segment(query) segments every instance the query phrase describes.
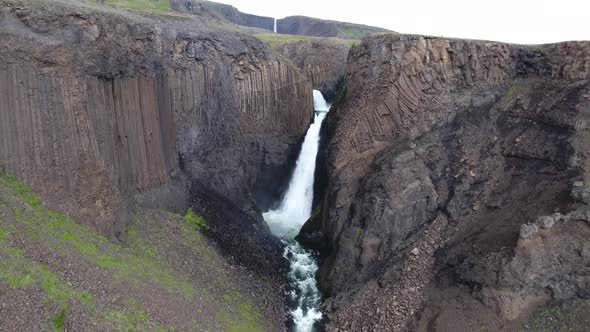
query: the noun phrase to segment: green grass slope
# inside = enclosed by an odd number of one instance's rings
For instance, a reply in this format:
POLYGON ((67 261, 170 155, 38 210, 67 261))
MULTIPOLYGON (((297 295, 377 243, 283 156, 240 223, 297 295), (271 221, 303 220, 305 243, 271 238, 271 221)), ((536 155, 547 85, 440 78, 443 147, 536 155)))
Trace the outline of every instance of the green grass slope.
POLYGON ((0 310, 0 330, 30 330, 163 331, 263 331, 268 323, 250 299, 243 295, 220 255, 214 250, 200 234, 200 229, 206 226, 206 221, 190 211, 185 217, 157 210, 138 210, 128 228, 128 240, 125 246, 115 244, 78 224, 68 216, 57 213, 45 207, 36 195, 17 179, 0 170, 0 297, 4 304, 10 303, 9 310, 0 310))

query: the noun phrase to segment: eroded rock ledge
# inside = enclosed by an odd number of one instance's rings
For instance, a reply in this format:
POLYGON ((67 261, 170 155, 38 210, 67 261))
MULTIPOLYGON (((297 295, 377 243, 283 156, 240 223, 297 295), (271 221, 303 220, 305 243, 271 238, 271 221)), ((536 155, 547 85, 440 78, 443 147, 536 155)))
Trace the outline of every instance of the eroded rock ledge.
MULTIPOLYGON (((563 215, 585 208, 570 193, 574 182, 587 184, 590 180, 588 153, 590 147, 590 42, 571 42, 540 46, 521 46, 492 42, 459 40, 405 35, 378 35, 365 38, 360 45, 352 49, 348 59, 347 95, 328 116, 330 138, 327 161, 329 184, 321 227, 333 250, 321 267, 321 284, 332 296, 327 305, 331 330, 370 331, 404 330, 409 320, 418 331, 428 326, 454 330, 473 330, 485 325, 498 330, 510 330, 525 320, 530 311, 551 300, 562 298, 551 282, 552 274, 539 267, 535 283, 525 280, 513 283, 473 277, 494 274, 480 273, 470 261, 484 262, 488 256, 513 264, 512 269, 521 271, 529 263, 520 258, 526 250, 518 239, 522 225, 559 210, 563 215), (485 298, 486 305, 474 305, 474 298, 485 298), (507 314, 511 306, 521 306, 520 311, 507 314), (452 298, 461 299, 457 305, 447 305, 452 298), (503 306, 506 295, 516 300, 503 306), (525 296, 519 292, 526 286, 525 296)), ((568 272, 568 296, 588 296, 588 257, 572 258, 579 253, 559 239, 589 231, 584 221, 543 232, 542 239, 556 248, 543 259, 551 261, 557 253, 573 257, 562 262, 560 269, 568 272)), ((588 237, 572 237, 581 241, 575 248, 589 246, 588 237)))

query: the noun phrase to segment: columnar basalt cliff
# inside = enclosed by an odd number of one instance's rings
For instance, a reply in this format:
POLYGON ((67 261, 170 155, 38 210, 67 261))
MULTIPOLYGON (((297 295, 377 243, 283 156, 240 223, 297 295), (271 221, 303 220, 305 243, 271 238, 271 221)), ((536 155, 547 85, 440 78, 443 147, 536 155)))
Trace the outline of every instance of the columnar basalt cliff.
POLYGON ((260 219, 254 216, 269 194, 259 188, 276 187, 309 124, 312 104, 312 84, 294 65, 257 38, 214 25, 211 19, 187 14, 154 15, 80 3, 53 1, 42 2, 0 1, 0 183, 2 217, 0 221, 0 291, 3 295, 0 328, 11 330, 44 330, 48 321, 59 331, 62 325, 75 330, 127 330, 126 320, 131 329, 145 330, 169 323, 182 330, 284 330, 284 286, 286 275, 281 245, 260 219), (72 293, 55 295, 43 287, 49 284, 60 291, 71 286, 84 292, 83 304, 71 299, 72 293), (23 180, 41 199, 33 198, 26 187, 10 175, 23 180), (14 301, 14 310, 4 310, 6 301, 14 301), (191 207, 185 219, 166 211, 184 214, 191 207), (85 312, 93 304, 93 315, 85 312))
POLYGON ((525 320, 530 311, 552 300, 588 295, 590 282, 587 272, 590 256, 577 253, 590 244, 587 236, 572 236, 571 242, 565 241, 568 235, 588 233, 588 206, 570 193, 574 182, 580 192, 590 181, 588 161, 590 148, 590 42, 572 42, 541 46, 520 46, 491 42, 457 40, 405 35, 379 35, 365 38, 348 56, 347 94, 328 117, 330 137, 327 160, 329 184, 323 206, 323 217, 314 219, 321 229, 333 250, 321 266, 320 281, 331 297, 327 304, 331 330, 376 331, 403 330, 416 312, 412 329, 473 330, 483 325, 496 324, 492 329, 509 330, 525 320), (552 217, 558 227, 548 226, 537 236, 533 230, 541 228, 537 217, 553 214, 556 210, 564 214, 552 217), (544 245, 554 248, 543 255, 530 254, 544 245), (453 296, 463 299, 464 305, 446 305, 453 296), (555 278, 555 270, 567 271, 568 278, 555 278), (469 305, 475 297, 486 305, 469 305), (558 260, 559 255, 572 258, 558 260), (536 281, 527 280, 533 274, 536 281))
POLYGON ((590 41, 531 46, 394 34, 368 35, 384 29, 303 17, 288 17, 278 21, 278 32, 355 39, 365 37, 358 47, 323 38, 285 43, 275 51, 258 39, 240 32, 272 28, 273 19, 240 13, 234 7, 202 1, 171 2, 173 9, 162 15, 122 10, 87 2, 0 0, 0 295, 0 329, 15 330, 146 330, 174 326, 179 330, 284 331, 286 261, 279 240, 271 235, 259 212, 278 202, 311 117, 313 87, 336 102, 326 117, 317 163, 314 212, 297 239, 322 252, 318 280, 327 298, 322 308, 327 331, 537 331, 556 323, 542 310, 558 307, 564 312, 555 321, 568 330, 587 330, 590 307, 590 41), (228 27, 228 22, 256 28, 228 27))
POLYGON ((328 101, 332 101, 343 92, 344 86, 344 78, 346 71, 346 61, 350 47, 350 44, 341 43, 343 42, 326 38, 324 39, 318 39, 288 42, 278 48, 279 52, 294 62, 312 82, 314 89, 320 90, 328 101))
POLYGON ((202 22, 196 17, 177 22, 129 13, 117 13, 108 9, 73 8, 59 3, 26 5, 16 2, 2 2, 0 56, 3 60, 0 69, 0 138, 3 143, 0 149, 0 165, 25 181, 54 207, 79 217, 107 236, 122 230, 112 225, 125 221, 133 196, 143 205, 181 210, 186 206, 189 179, 195 179, 230 200, 240 209, 252 209, 256 201, 251 189, 258 183, 272 180, 264 177, 284 165, 289 150, 304 133, 308 124, 311 105, 311 85, 299 71, 257 39, 240 33, 226 31, 202 22))

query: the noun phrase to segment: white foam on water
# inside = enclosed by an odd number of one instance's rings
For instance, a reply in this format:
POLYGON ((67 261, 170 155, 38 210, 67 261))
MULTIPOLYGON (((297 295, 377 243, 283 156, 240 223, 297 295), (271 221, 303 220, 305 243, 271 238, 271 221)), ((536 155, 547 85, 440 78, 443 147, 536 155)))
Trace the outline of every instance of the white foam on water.
POLYGON ((315 113, 313 122, 308 129, 287 190, 278 208, 264 213, 263 217, 275 235, 284 239, 286 245, 284 255, 290 262, 290 270, 288 274, 288 278, 291 289, 287 295, 289 300, 293 305, 290 315, 293 321, 295 332, 309 332, 314 330, 314 324, 322 318, 322 314, 319 309, 321 302, 321 297, 315 277, 318 267, 313 255, 293 239, 311 215, 315 169, 320 137, 321 124, 330 108, 319 90, 313 91, 315 113))

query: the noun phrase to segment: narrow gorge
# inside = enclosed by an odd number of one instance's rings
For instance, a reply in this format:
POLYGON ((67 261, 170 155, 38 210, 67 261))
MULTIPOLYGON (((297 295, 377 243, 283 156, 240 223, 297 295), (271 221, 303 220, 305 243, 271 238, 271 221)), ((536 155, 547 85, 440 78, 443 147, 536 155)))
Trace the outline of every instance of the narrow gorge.
POLYGON ((277 208, 263 213, 263 217, 270 227, 272 233, 281 238, 286 247, 283 256, 290 261, 288 300, 291 310, 290 314, 293 321, 294 330, 298 332, 312 331, 316 322, 320 321, 322 317, 319 307, 322 298, 315 279, 318 267, 316 261, 315 254, 301 246, 295 238, 303 225, 312 215, 316 161, 320 140, 320 135, 322 124, 330 108, 320 91, 313 89, 314 111, 314 119, 306 134, 292 175, 286 192, 277 208))
POLYGON ((0 0, 0 327, 0 331, 337 331, 586 331, 590 317, 590 40, 540 45, 526 45, 403 34, 371 26, 299 16, 268 17, 244 13, 229 5, 197 0, 171 1, 0 0))

